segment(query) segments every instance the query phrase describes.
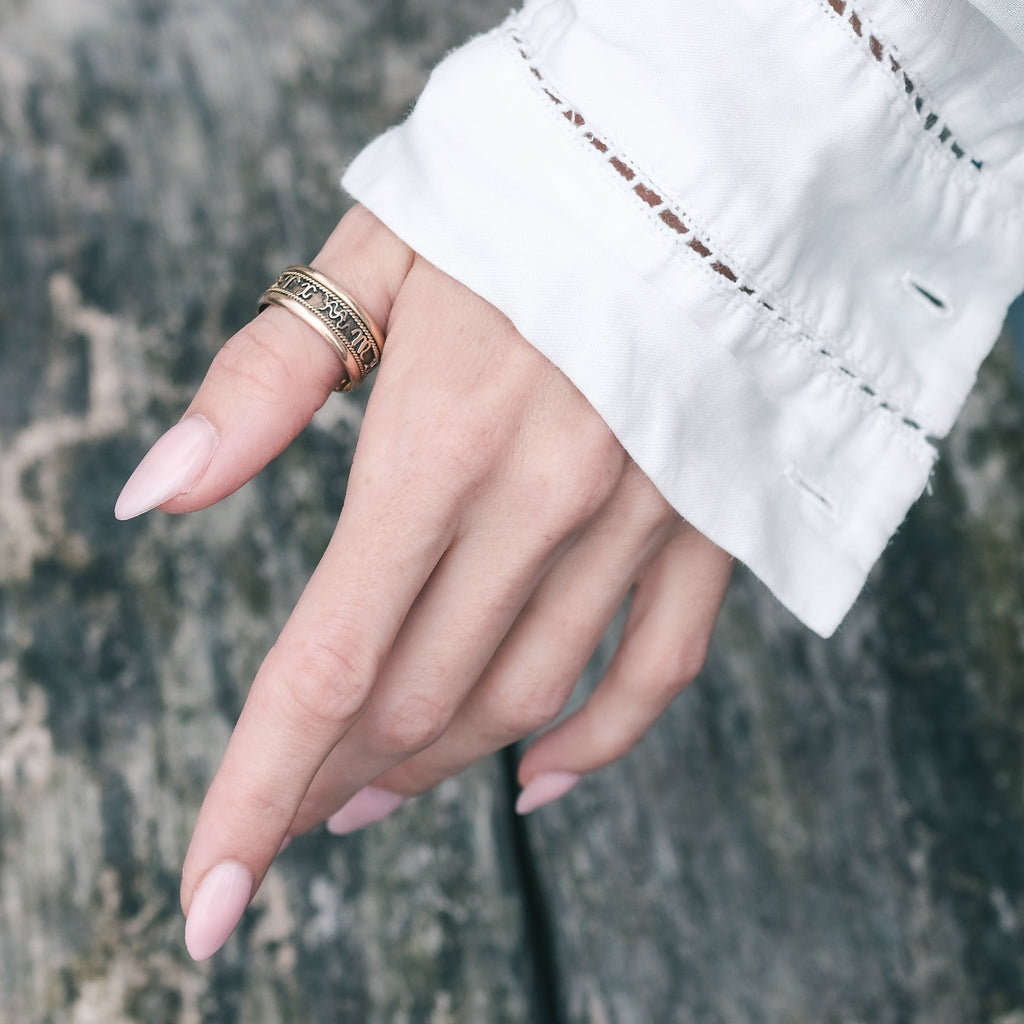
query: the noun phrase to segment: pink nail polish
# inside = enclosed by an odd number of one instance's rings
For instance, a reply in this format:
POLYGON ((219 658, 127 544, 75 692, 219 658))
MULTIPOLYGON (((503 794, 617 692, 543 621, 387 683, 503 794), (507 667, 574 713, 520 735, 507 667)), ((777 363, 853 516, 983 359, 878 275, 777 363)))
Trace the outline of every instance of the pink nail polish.
POLYGON ((202 415, 192 415, 170 428, 153 446, 127 481, 116 503, 114 513, 118 520, 130 519, 157 507, 174 496, 187 492, 193 487, 207 467, 218 444, 218 436, 211 423, 202 415))
POLYGON ((232 860, 214 866, 203 878, 193 897, 185 924, 185 942, 189 955, 196 961, 205 960, 218 951, 236 927, 251 898, 254 880, 252 874, 242 865, 232 860))
POLYGON ((534 778, 523 788, 516 802, 515 809, 518 814, 524 815, 565 795, 581 780, 581 774, 557 771, 545 773, 534 778))
POLYGON ((328 831, 337 835, 350 833, 386 817, 396 810, 404 803, 406 798, 396 793, 368 785, 358 792, 339 810, 328 819, 326 825, 328 831))

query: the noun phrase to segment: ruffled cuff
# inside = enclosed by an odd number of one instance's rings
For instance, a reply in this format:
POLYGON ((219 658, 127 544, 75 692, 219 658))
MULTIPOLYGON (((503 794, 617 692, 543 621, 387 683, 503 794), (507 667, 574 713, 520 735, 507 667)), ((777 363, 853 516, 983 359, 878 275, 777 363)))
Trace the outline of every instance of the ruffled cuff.
MULTIPOLYGON (((440 64, 410 118, 372 143, 347 171, 342 184, 423 256, 501 309, 524 335, 573 380, 662 493, 697 529, 741 560, 805 623, 824 636, 832 633, 857 595, 872 565, 927 482, 935 453, 927 438, 947 431, 1012 299, 1024 286, 1024 218, 1011 137, 1016 106, 987 126, 948 123, 884 31, 884 3, 856 10, 841 0, 731 0, 714 4, 534 0, 495 31, 473 41, 440 64)), ((972 26, 991 60, 1021 56, 975 11, 972 26)), ((962 111, 969 85, 946 77, 941 87, 962 111)), ((947 44, 940 33, 926 55, 947 44)))

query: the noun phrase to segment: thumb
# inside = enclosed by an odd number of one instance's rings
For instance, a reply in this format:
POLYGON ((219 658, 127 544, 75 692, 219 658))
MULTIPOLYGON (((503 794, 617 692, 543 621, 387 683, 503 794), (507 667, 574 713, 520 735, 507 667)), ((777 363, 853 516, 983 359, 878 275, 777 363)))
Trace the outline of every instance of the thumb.
MULTIPOLYGON (((158 440, 126 483, 114 508, 117 519, 129 519, 159 506, 169 512, 186 512, 204 508, 234 492, 284 449, 308 423, 342 377, 342 363, 336 352, 315 330, 282 307, 270 306, 229 340, 215 358, 197 394, 181 420, 158 440)), ((385 332, 390 311, 414 258, 412 251, 363 207, 356 206, 343 217, 312 264, 354 297, 385 332)))

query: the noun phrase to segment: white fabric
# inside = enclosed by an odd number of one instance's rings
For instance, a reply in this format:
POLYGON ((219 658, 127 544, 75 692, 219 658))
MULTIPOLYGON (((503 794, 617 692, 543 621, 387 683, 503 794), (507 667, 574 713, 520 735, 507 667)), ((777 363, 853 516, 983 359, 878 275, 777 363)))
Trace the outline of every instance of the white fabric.
POLYGON ((927 438, 947 432, 1014 296, 1024 288, 1024 55, 1013 43, 1018 5, 986 0, 999 25, 964 0, 531 0, 502 26, 455 52, 438 67, 410 119, 372 143, 345 174, 344 186, 419 252, 503 310, 523 333, 576 383, 660 490, 691 523, 750 567, 796 615, 824 636, 834 631, 891 535, 926 485, 935 453, 927 438))
POLYGON ((1019 0, 974 0, 974 5, 1005 32, 1012 42, 1019 48, 1024 50, 1024 7, 1019 0))

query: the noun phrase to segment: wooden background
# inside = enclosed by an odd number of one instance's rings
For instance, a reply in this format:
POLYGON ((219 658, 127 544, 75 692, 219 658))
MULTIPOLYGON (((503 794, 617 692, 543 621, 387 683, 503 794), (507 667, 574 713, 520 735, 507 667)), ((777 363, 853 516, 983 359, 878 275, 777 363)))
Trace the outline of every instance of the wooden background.
POLYGON ((915 509, 838 638, 822 643, 796 624, 747 576, 735 581, 705 674, 634 754, 522 823, 513 818, 512 756, 493 758, 363 834, 341 839, 318 833, 293 844, 272 871, 238 935, 213 961, 196 966, 185 955, 176 885, 191 826, 250 679, 325 545, 341 501, 361 404, 340 397, 260 479, 211 512, 116 524, 110 511, 121 484, 151 442, 178 417, 220 342, 250 316, 256 295, 284 264, 309 258, 344 208, 337 174, 364 142, 403 114, 433 63, 451 46, 500 19, 509 0, 0 0, 0 1022, 479 1024, 808 1024, 1024 1024, 1024 410, 1019 363, 1005 340, 987 365, 924 501, 915 509))

